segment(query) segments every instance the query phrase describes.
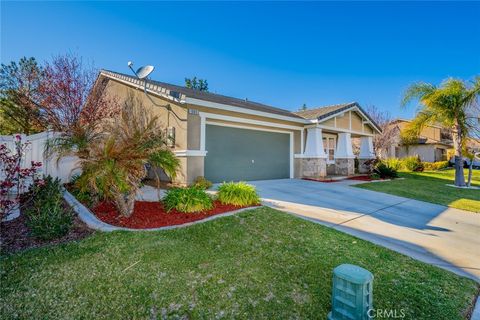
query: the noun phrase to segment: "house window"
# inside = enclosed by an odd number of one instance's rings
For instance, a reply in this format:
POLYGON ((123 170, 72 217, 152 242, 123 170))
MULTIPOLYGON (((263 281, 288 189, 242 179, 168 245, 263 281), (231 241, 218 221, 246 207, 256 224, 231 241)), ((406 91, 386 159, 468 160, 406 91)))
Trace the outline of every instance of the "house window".
POLYGON ((335 158, 336 141, 336 137, 332 135, 332 136, 323 134, 323 142, 324 150, 327 155, 327 162, 329 163, 333 163, 335 158))
POLYGON ((447 159, 446 149, 436 148, 435 151, 435 161, 446 161, 447 159))

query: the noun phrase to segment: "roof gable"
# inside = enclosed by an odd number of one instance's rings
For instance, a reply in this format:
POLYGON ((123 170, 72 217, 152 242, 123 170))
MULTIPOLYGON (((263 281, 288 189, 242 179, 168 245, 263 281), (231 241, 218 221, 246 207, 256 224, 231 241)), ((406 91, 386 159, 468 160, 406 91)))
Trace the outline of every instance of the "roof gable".
POLYGON ((377 132, 381 132, 381 128, 375 122, 360 106, 359 104, 355 102, 350 103, 342 104, 320 107, 303 111, 299 111, 294 113, 296 114, 310 120, 317 120, 320 122, 325 121, 331 118, 341 114, 347 111, 353 110, 358 111, 359 114, 368 121, 377 132))
POLYGON ((308 109, 303 111, 293 112, 296 114, 306 119, 313 119, 320 120, 334 114, 341 113, 341 111, 350 107, 354 105, 355 104, 353 101, 352 103, 342 104, 333 105, 329 106, 318 107, 313 109, 308 109))

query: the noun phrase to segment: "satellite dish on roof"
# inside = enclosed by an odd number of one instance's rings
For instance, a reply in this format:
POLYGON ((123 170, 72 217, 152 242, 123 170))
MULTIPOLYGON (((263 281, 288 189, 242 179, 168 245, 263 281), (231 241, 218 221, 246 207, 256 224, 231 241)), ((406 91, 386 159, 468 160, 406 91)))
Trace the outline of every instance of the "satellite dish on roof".
MULTIPOLYGON (((136 72, 133 68, 133 63, 132 61, 128 61, 127 65, 129 69, 133 72, 138 79, 143 80, 144 84, 144 92, 147 98, 151 101, 153 105, 160 107, 163 107, 167 109, 169 113, 172 112, 175 116, 175 117, 181 121, 187 121, 187 119, 183 119, 178 116, 172 109, 170 106, 170 104, 164 105, 157 104, 150 96, 147 92, 147 78, 154 70, 154 66, 148 65, 140 67, 136 72)), ((171 91, 170 94, 173 98, 177 98, 179 97, 175 96, 173 91, 171 91)))
POLYGON ((136 72, 137 77, 140 79, 144 79, 150 75, 153 71, 154 70, 154 66, 148 65, 146 66, 140 67, 136 72))
POLYGON ((153 71, 154 70, 154 66, 149 65, 140 67, 136 72, 133 68, 133 62, 129 61, 127 64, 128 66, 136 76, 138 78, 142 80, 142 79, 146 79, 153 71))

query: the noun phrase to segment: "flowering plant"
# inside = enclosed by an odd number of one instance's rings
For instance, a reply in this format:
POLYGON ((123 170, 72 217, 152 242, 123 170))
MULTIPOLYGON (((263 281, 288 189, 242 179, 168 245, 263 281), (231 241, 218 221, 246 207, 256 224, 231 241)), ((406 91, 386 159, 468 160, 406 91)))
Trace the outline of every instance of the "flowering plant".
POLYGON ((23 158, 26 151, 29 147, 31 143, 22 143, 21 136, 16 134, 14 142, 14 150, 10 150, 6 144, 0 144, 0 219, 2 219, 12 212, 16 208, 20 205, 20 195, 27 191, 29 182, 33 181, 37 173, 38 169, 42 166, 41 162, 32 161, 29 167, 22 167, 23 158))

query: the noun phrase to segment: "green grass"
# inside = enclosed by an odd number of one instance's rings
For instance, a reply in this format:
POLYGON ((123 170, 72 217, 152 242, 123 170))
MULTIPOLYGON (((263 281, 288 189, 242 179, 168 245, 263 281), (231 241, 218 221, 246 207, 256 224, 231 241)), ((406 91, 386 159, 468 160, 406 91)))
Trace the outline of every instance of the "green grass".
MULTIPOLYGON (((454 178, 454 169, 426 172, 400 172, 399 176, 404 179, 385 182, 379 182, 362 184, 356 185, 356 187, 415 199, 475 212, 480 212, 480 190, 469 190, 450 187, 445 184, 453 184, 454 178)), ((473 170, 472 181, 472 185, 480 186, 480 170, 473 170)), ((469 173, 465 168, 465 177, 469 173)))
POLYGON ((97 319, 202 318, 281 319, 285 318, 324 319, 330 309, 332 269, 341 263, 353 263, 366 268, 374 273, 374 308, 404 310, 408 319, 465 319, 465 315, 479 286, 473 281, 342 233, 269 208, 264 207, 186 228, 159 232, 129 233, 125 232, 99 233, 81 241, 48 248, 35 249, 1 258, 0 314, 2 318, 43 319, 97 319))

